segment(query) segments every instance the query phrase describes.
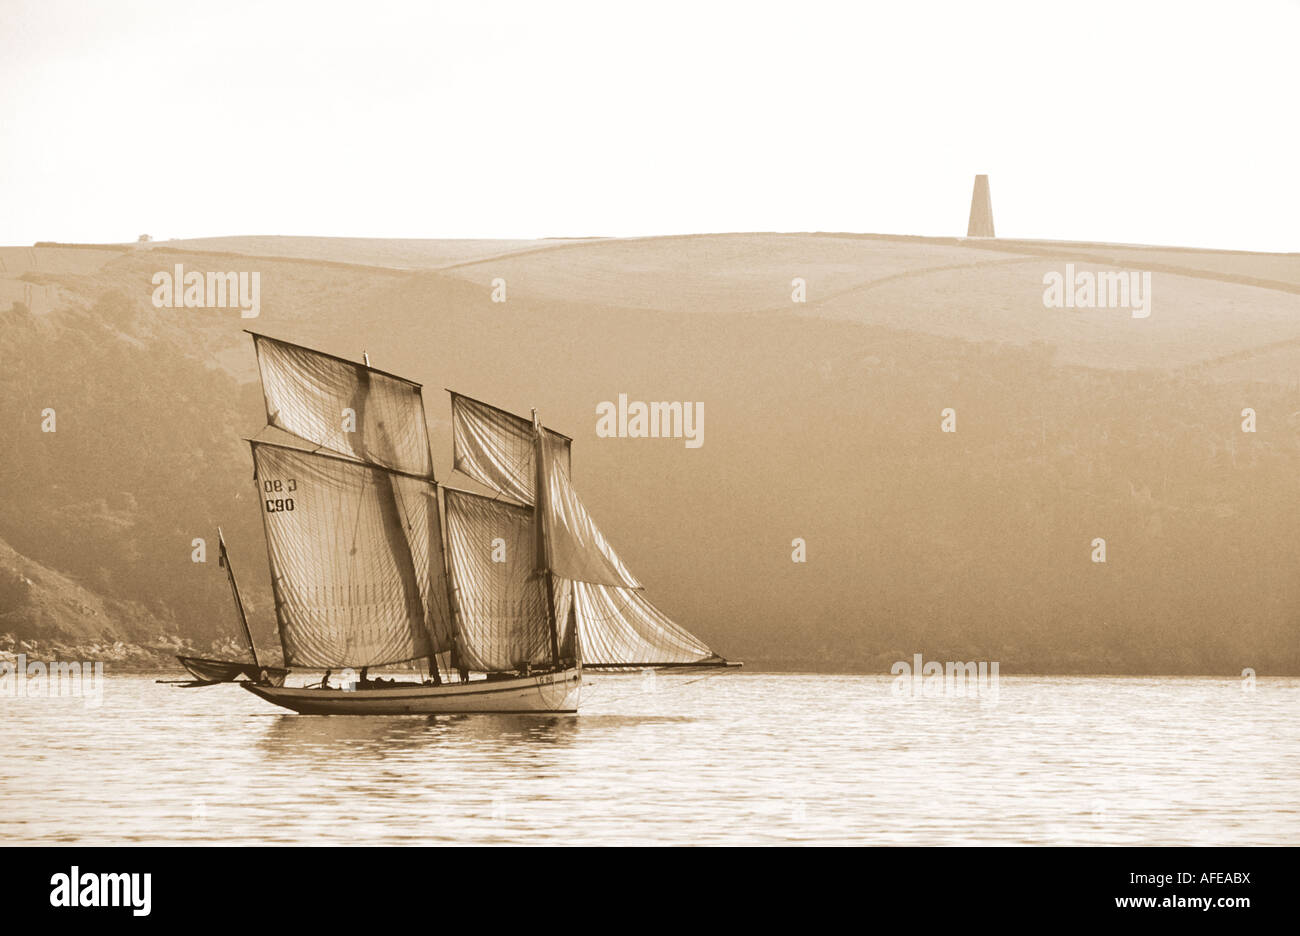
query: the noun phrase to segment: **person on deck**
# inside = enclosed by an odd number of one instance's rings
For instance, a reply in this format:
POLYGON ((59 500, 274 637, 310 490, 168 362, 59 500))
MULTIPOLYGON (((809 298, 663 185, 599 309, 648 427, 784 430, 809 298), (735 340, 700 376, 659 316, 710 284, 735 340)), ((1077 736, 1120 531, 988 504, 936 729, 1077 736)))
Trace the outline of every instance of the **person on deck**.
POLYGON ((459 653, 457 637, 453 634, 451 640, 450 656, 449 660, 451 668, 457 672, 461 683, 469 682, 469 670, 464 666, 459 653))
POLYGON ((320 684, 320 688, 325 689, 330 688, 329 683, 329 678, 331 674, 331 670, 327 669, 322 679, 320 684))

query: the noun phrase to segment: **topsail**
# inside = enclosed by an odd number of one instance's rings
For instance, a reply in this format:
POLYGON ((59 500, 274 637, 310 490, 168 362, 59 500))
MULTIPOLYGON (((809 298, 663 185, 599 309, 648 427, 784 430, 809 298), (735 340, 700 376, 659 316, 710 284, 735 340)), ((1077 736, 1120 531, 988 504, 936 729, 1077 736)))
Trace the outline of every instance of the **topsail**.
POLYGON ((432 477, 432 463, 420 385, 347 360, 253 333, 265 399, 268 423, 316 445, 355 459, 410 474, 432 477))
MULTIPOLYGON (((453 468, 526 506, 535 502, 535 436, 531 421, 474 399, 452 392, 453 468)), ((555 443, 556 454, 568 472, 571 440, 546 428, 546 436, 555 443)))

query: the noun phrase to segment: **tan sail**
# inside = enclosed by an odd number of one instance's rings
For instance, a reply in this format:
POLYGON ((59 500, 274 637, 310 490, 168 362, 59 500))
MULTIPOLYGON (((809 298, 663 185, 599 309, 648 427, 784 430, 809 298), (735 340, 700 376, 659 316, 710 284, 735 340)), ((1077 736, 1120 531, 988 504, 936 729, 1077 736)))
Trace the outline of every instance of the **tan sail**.
MULTIPOLYGON (((456 606, 458 646, 461 662, 470 669, 495 672, 519 669, 523 663, 534 667, 551 665, 552 655, 544 583, 538 573, 532 509, 459 490, 444 488, 447 528, 447 546, 456 606)), ((557 595, 556 621, 567 624, 572 591, 566 586, 557 595)), ((566 634, 561 633, 561 645, 567 643, 566 634)))
POLYGON ((339 454, 409 474, 432 477, 432 467, 423 402, 419 384, 323 353, 253 333, 269 424, 339 454))
MULTIPOLYGON (((526 505, 532 505, 535 500, 534 430, 531 421, 477 400, 452 392, 453 468, 508 497, 526 505)), ((568 473, 570 439, 548 429, 545 434, 555 443, 557 454, 568 473)))
POLYGON ((684 665, 715 661, 722 662, 707 645, 675 623, 647 600, 641 591, 577 582, 573 584, 575 616, 577 620, 583 665, 595 667, 684 665))
POLYGON ((566 464, 567 446, 562 449, 551 435, 543 440, 547 464, 546 478, 548 490, 543 505, 549 548, 550 569, 556 576, 573 581, 635 589, 643 587, 623 562, 595 523, 573 486, 566 464))
POLYGON ((345 459, 257 441, 252 443, 256 478, 268 545, 278 621, 287 665, 302 667, 376 666, 430 655, 450 648, 450 626, 436 489, 432 481, 345 459))

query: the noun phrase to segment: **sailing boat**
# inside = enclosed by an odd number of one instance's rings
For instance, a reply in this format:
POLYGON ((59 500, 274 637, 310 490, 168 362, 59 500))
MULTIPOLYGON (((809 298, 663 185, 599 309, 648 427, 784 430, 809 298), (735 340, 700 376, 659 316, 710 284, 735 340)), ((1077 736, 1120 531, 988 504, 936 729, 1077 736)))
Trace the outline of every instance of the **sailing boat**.
POLYGON ((348 714, 577 712, 585 669, 733 665, 655 608, 598 527, 572 485, 570 438, 543 426, 537 416, 523 417, 451 391, 454 470, 496 492, 491 496, 438 484, 434 475, 420 383, 339 357, 252 332, 269 425, 295 438, 296 444, 250 439, 271 573, 276 619, 286 667, 338 671, 341 682, 290 687, 265 677, 240 685, 266 701, 305 714, 348 714), (369 681, 367 669, 427 659, 428 676, 417 682, 369 681))
POLYGON ((194 678, 194 685, 210 685, 215 683, 236 681, 242 676, 250 680, 271 682, 277 685, 282 684, 289 671, 275 667, 264 667, 260 665, 244 611, 222 530, 218 526, 219 550, 219 566, 226 570, 235 605, 250 652, 252 663, 178 655, 177 659, 194 678))

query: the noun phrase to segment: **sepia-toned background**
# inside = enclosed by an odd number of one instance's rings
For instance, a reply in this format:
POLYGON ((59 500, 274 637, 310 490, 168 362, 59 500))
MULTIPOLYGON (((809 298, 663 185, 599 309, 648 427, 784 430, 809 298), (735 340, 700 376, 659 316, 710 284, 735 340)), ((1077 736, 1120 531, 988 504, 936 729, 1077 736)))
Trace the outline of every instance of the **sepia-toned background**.
POLYGON ((302 3, 0 2, 0 574, 0 650, 168 666, 178 645, 240 652, 225 582, 215 567, 216 525, 225 528, 260 644, 276 645, 246 437, 264 424, 247 327, 423 381, 439 480, 450 480, 447 386, 543 420, 575 438, 575 483, 658 605, 726 656, 762 668, 880 672, 920 650, 937 659, 1000 661, 1006 673, 1300 674, 1300 270, 1293 45, 1300 7, 1272 1, 1226 12, 1215 4, 667 3, 615 11, 600 3, 367 3, 363 9, 302 3), (597 437, 596 408, 619 399, 703 403, 703 443, 597 437), (153 277, 179 264, 189 271, 258 273, 261 313, 155 306, 153 277), (1150 315, 1045 304, 1044 276, 1076 270, 1151 274, 1150 315), (973 177, 988 175, 998 238, 965 238, 973 177), (191 561, 196 537, 209 546, 206 564, 191 561))
POLYGON ((1291 673, 1297 672, 1300 416, 1300 259, 1287 255, 887 236, 751 234, 642 239, 517 242, 238 238, 102 249, 43 247, 0 250, 4 355, 0 522, 0 632, 71 645, 117 640, 156 645, 161 634, 207 642, 237 634, 225 582, 214 566, 191 562, 191 541, 225 527, 260 644, 277 642, 246 438, 264 425, 248 328, 374 364, 423 382, 438 477, 449 479, 448 386, 543 418, 575 439, 575 482, 660 606, 729 657, 762 667, 883 672, 921 646, 934 658, 1001 660, 1004 672, 1291 673), (1150 318, 1134 319, 1127 309, 1045 309, 1042 277, 1069 262, 1086 269, 1154 271, 1150 318), (261 315, 242 320, 237 309, 156 309, 150 276, 179 262, 188 270, 260 270, 261 315), (632 399, 703 401, 704 445, 691 450, 679 439, 598 439, 595 407, 625 392, 632 399), (57 410, 58 432, 42 433, 42 408, 57 410), (791 562, 794 538, 807 541, 807 563, 791 562), (941 432, 941 411, 956 410, 956 433, 941 432), (1242 432, 1243 408, 1257 411, 1257 432, 1242 432), (1106 563, 1091 561, 1095 537, 1107 542, 1106 563), (492 302, 493 279, 506 281, 506 302, 492 302), (806 302, 792 301, 794 278, 806 280, 806 302))

